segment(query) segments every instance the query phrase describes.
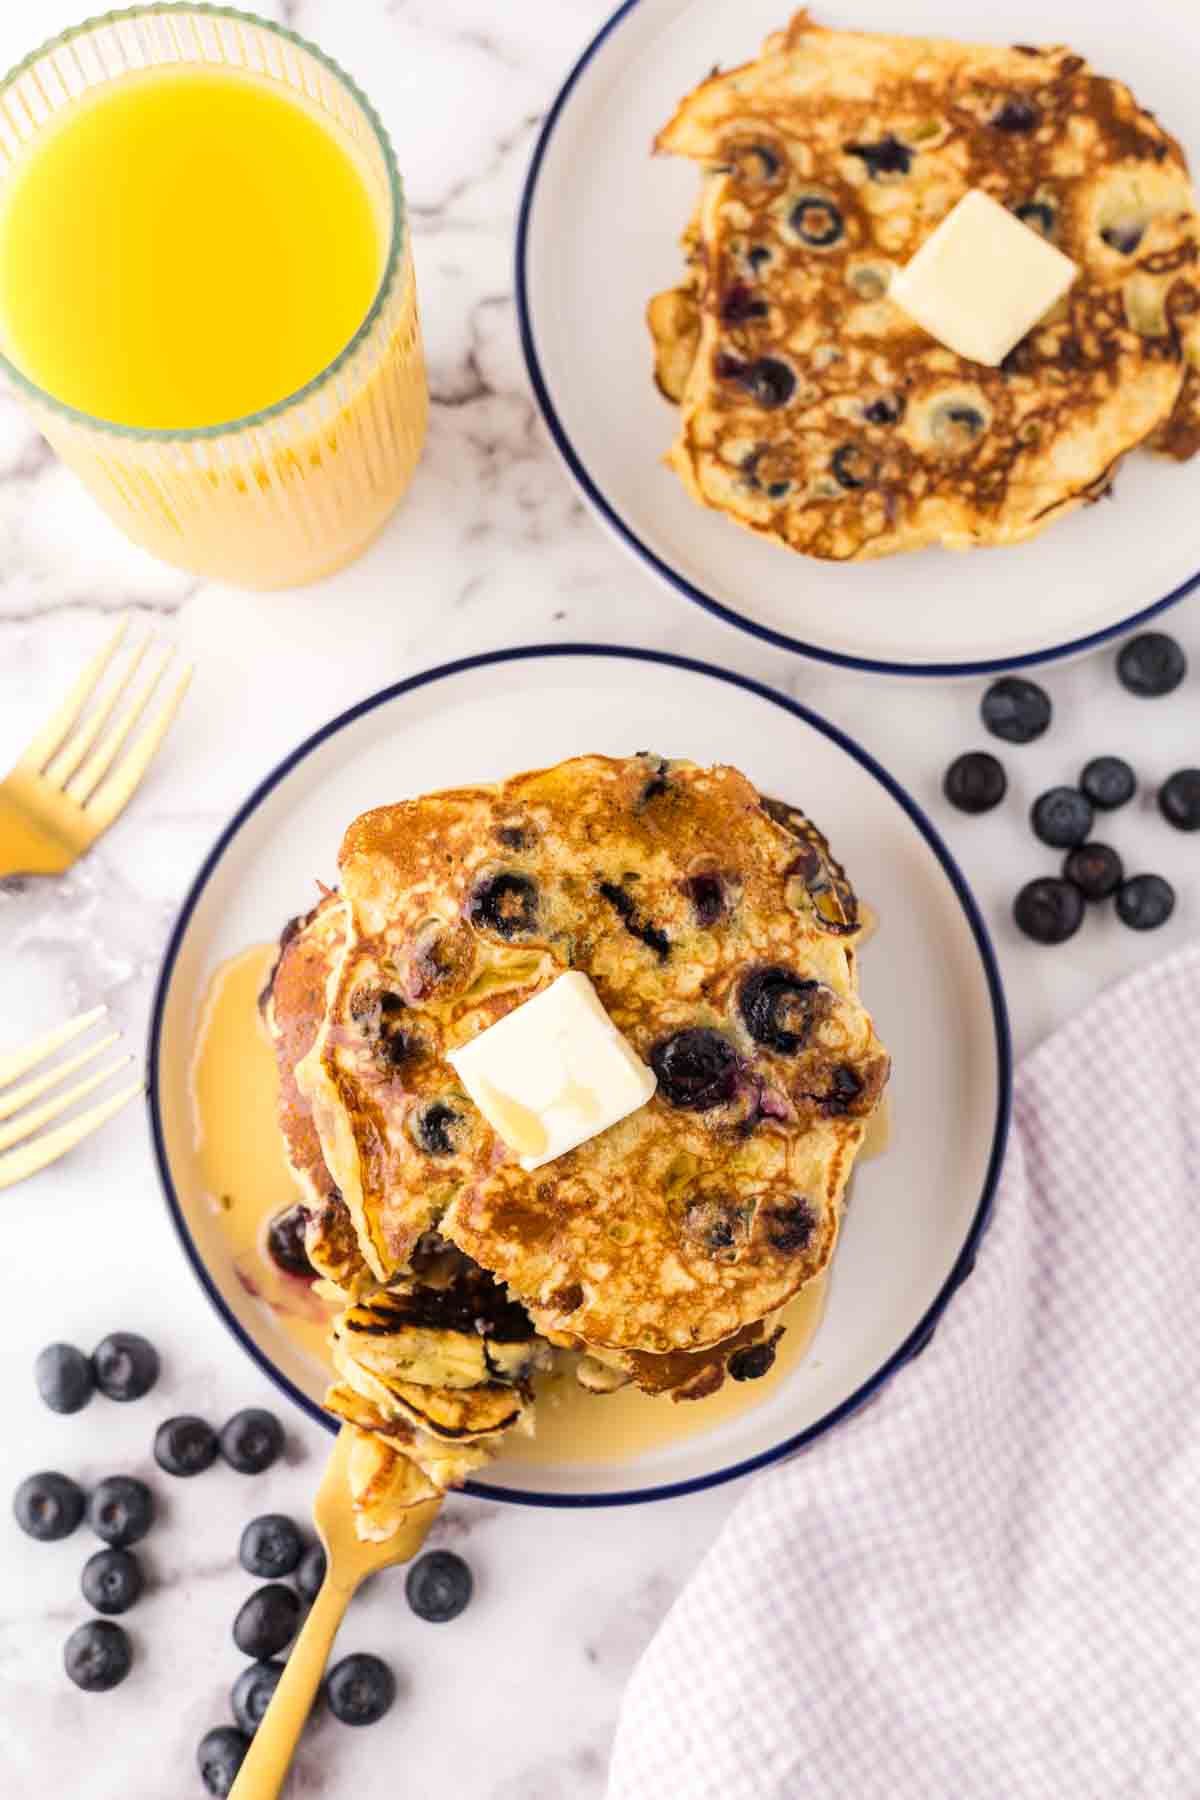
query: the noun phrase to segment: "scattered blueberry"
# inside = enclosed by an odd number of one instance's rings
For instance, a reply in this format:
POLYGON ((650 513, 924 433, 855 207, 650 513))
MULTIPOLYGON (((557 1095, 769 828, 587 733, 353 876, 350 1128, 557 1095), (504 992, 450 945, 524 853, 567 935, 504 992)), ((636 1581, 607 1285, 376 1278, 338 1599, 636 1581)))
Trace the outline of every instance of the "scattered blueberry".
POLYGON ((664 1099, 673 1106, 686 1110, 706 1111, 731 1099, 737 1086, 737 1053, 729 1040, 711 1028, 697 1027, 680 1031, 655 1045, 650 1053, 650 1061, 664 1099))
POLYGON ((326 1684, 326 1694, 330 1710, 339 1721, 351 1725, 365 1725, 375 1723, 384 1716, 393 1704, 396 1693, 395 1679, 389 1667, 377 1657, 362 1652, 342 1658, 329 1672, 326 1684))
POLYGON ((977 751, 962 754, 951 763, 944 778, 943 791, 948 801, 961 811, 971 814, 980 814, 997 806, 1007 792, 1007 780, 1002 764, 988 752, 977 751))
POLYGON ((406 1577, 406 1596, 410 1606, 417 1616, 428 1622, 448 1622, 464 1611, 472 1596, 473 1578, 468 1564, 456 1553, 446 1550, 433 1550, 422 1555, 411 1564, 406 1577))
POLYGON ((87 1692, 107 1691, 117 1686, 129 1672, 132 1660, 130 1640, 122 1627, 106 1620, 93 1620, 81 1625, 70 1635, 64 1647, 64 1666, 67 1674, 75 1685, 87 1692))
POLYGON ((267 1250, 273 1261, 284 1272, 310 1281, 316 1273, 308 1257, 306 1246, 306 1228, 309 1211, 298 1202, 271 1217, 267 1234, 267 1250))
POLYGON ((59 1472, 45 1471, 27 1477, 17 1488, 14 1497, 14 1514, 22 1530, 39 1541, 56 1541, 69 1536, 79 1525, 85 1511, 85 1496, 79 1485, 59 1472))
POLYGON ((323 1546, 315 1542, 304 1552, 296 1572, 296 1584, 303 1598, 311 1604, 315 1600, 324 1580, 326 1571, 326 1556, 323 1546))
POLYGON ((55 1343, 45 1347, 37 1356, 34 1367, 35 1381, 39 1395, 48 1407, 58 1413, 69 1414, 79 1411, 91 1399, 95 1386, 92 1365, 86 1356, 73 1345, 55 1343))
POLYGON ((261 1516, 249 1522, 243 1530, 239 1545, 239 1559, 246 1572, 260 1579, 276 1581, 295 1570, 300 1562, 303 1546, 299 1530, 293 1521, 284 1515, 273 1514, 261 1516))
POLYGON ((761 1379, 770 1371, 776 1359, 776 1345, 774 1338, 744 1347, 731 1355, 726 1366, 732 1380, 740 1382, 761 1379))
POLYGON ((1177 771, 1170 776, 1159 791, 1158 804, 1163 817, 1176 828, 1185 831, 1200 830, 1200 769, 1188 768, 1177 771))
POLYGON ((1124 872, 1121 858, 1115 850, 1103 843, 1089 842, 1071 848, 1064 862, 1063 875, 1078 887, 1087 900, 1096 902, 1104 900, 1114 894, 1122 882, 1124 872))
POLYGON ((828 248, 843 238, 845 226, 842 213, 833 201, 822 195, 804 195, 793 204, 789 216, 790 229, 806 244, 816 248, 828 248))
POLYGON ((1117 672, 1121 685, 1145 700, 1155 700, 1165 693, 1174 693, 1187 671, 1187 658, 1173 638, 1164 632, 1143 632, 1121 646, 1121 652, 1117 658, 1117 672))
POLYGON ((248 1408, 232 1416, 222 1429, 219 1441, 221 1454, 231 1467, 242 1474, 259 1474, 275 1463, 282 1449, 284 1438, 282 1426, 273 1414, 261 1408, 248 1408))
POLYGON ((1174 911, 1176 897, 1173 887, 1163 877, 1153 874, 1140 874, 1130 878, 1118 889, 1115 902, 1116 910, 1122 922, 1132 929, 1141 931, 1155 929, 1166 923, 1174 911))
POLYGON ((1145 632, 1127 641, 1120 650, 1117 662, 1118 677, 1127 690, 1140 697, 1162 697, 1174 691, 1184 679, 1187 667, 1185 654, 1176 640, 1162 632, 1145 632))
POLYGON ((1032 830, 1042 842, 1055 848, 1068 848, 1084 842, 1089 836, 1094 820, 1093 804, 1077 789, 1062 785, 1048 790, 1035 801, 1031 814, 1032 830))
POLYGON ((97 1386, 108 1398, 123 1402, 139 1399, 149 1392, 157 1380, 160 1366, 158 1353, 145 1338, 135 1333, 115 1332, 103 1339, 92 1354, 92 1365, 97 1386))
POLYGON ((143 1591, 144 1579, 140 1562, 131 1550, 110 1548, 94 1553, 85 1564, 81 1576, 81 1588, 84 1599, 98 1612, 108 1615, 123 1613, 133 1606, 143 1591))
POLYGON ((1019 892, 1014 903, 1014 918, 1021 931, 1038 943, 1049 945, 1061 943, 1073 936, 1082 922, 1085 904, 1081 890, 1071 882, 1060 878, 1044 877, 1029 882, 1019 892))
POLYGON ((242 1605, 234 1621, 233 1634, 235 1643, 242 1653, 257 1660, 265 1660, 274 1656, 288 1645, 295 1634, 300 1614, 300 1602, 291 1588, 275 1583, 256 1589, 242 1605))
POLYGON ((1052 717, 1052 703, 1046 691, 1033 681, 1019 677, 1001 677, 986 690, 981 703, 981 715, 984 725, 992 735, 1014 744, 1029 743, 1042 735, 1050 725, 1052 717))
POLYGON ((235 1721, 242 1731, 252 1737, 262 1720, 284 1670, 284 1662, 272 1660, 249 1663, 240 1673, 231 1690, 231 1707, 235 1721))
POLYGON ((817 1021, 822 1015, 820 1002, 828 999, 828 990, 816 981, 803 978, 784 966, 771 965, 754 969, 742 980, 738 994, 738 1009, 746 1029, 755 1043, 784 1055, 795 1055, 807 1044, 817 1021))
POLYGON ((211 1729, 200 1742, 197 1752, 197 1764, 207 1793, 220 1798, 229 1795, 249 1747, 249 1737, 229 1725, 211 1729))
POLYGON ((1108 755, 1095 758, 1086 764, 1080 775, 1079 788, 1094 806, 1103 810, 1113 810, 1126 804, 1135 795, 1137 784, 1135 773, 1128 763, 1119 757, 1108 755))
POLYGON ((191 1477, 211 1467, 218 1454, 218 1440, 215 1432, 207 1422, 195 1415, 180 1415, 167 1420, 159 1427, 154 1440, 153 1453, 158 1466, 171 1476, 191 1477))
POLYGON ((848 143, 843 146, 845 154, 860 159, 864 164, 871 179, 876 181, 882 173, 904 175, 909 172, 914 152, 889 133, 879 141, 871 143, 848 143))
POLYGON ((118 1475, 103 1479, 92 1492, 87 1505, 88 1524, 97 1535, 114 1548, 124 1548, 143 1539, 153 1523, 155 1509, 152 1492, 140 1479, 118 1475))

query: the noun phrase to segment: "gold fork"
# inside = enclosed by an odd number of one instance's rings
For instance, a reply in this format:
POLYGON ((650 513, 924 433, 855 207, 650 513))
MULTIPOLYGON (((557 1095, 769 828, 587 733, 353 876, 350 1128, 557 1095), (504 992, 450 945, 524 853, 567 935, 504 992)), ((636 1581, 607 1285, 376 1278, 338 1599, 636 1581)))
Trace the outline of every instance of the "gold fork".
POLYGON ((43 1130, 134 1060, 127 1054, 105 1069, 91 1073, 66 1090, 45 1100, 41 1098, 118 1042, 119 1034, 112 1031, 64 1060, 51 1062, 56 1053, 104 1019, 107 1008, 101 1006, 49 1031, 22 1048, 0 1056, 0 1176, 0 1188, 8 1187, 44 1168, 88 1136, 145 1089, 140 1078, 49 1131, 43 1130))
POLYGON ((415 1557, 441 1505, 441 1495, 406 1508, 398 1531, 381 1542, 361 1541, 356 1533, 349 1486, 349 1461, 355 1428, 342 1425, 316 1495, 313 1518, 327 1558, 327 1573, 232 1787, 229 1800, 276 1800, 286 1779, 294 1750, 311 1710, 336 1633, 353 1593, 369 1574, 415 1557))
POLYGON ((149 635, 135 650, 122 675, 85 718, 88 703, 129 628, 127 617, 78 678, 64 703, 36 735, 9 774, 0 783, 0 876, 21 873, 58 874, 71 866, 115 820, 139 785, 181 702, 193 670, 187 665, 166 693, 161 705, 125 750, 130 734, 155 694, 174 654, 169 648, 158 655, 121 718, 113 718, 151 644, 149 635))

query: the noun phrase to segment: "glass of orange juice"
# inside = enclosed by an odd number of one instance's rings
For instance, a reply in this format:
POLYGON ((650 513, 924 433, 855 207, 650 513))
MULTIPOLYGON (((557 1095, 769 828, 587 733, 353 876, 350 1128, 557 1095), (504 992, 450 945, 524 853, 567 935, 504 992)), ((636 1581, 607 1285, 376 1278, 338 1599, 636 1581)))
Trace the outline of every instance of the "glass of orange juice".
POLYGON ((356 84, 316 48, 279 26, 224 7, 148 5, 93 20, 42 46, 0 85, 0 364, 47 439, 129 537, 163 559, 200 575, 258 589, 312 581, 350 561, 377 533, 407 487, 424 441, 428 401, 401 181, 386 131, 356 84))

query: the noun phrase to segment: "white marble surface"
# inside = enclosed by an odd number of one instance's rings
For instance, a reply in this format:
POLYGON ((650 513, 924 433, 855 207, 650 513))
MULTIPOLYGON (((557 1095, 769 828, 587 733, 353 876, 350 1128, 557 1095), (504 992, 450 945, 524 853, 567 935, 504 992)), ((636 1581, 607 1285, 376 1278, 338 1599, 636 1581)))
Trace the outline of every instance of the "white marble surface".
MULTIPOLYGON (((140 1050, 157 963, 175 907, 205 849, 237 801, 304 733, 384 681, 481 647, 583 638, 670 647, 753 673, 799 695, 858 737, 931 809, 976 887, 1001 952, 1019 1045, 1030 1045, 1106 983, 1195 934, 1200 900, 1198 845, 1157 820, 1148 797, 1156 778, 1199 757, 1200 601, 1185 602, 1166 623, 1187 643, 1195 670, 1189 688, 1153 706, 1122 694, 1106 654, 1048 674, 1060 721, 1048 740, 1005 757, 1021 803, 1104 749, 1127 753, 1145 777, 1144 795, 1110 833, 1132 861, 1177 881, 1182 904, 1168 929, 1140 939, 1106 917, 1058 952, 1025 945, 1007 919, 1012 891, 1053 861, 1027 834, 1020 806, 975 822, 950 814, 937 792, 945 761, 982 738, 975 717, 980 688, 874 682, 805 665, 730 631, 661 589, 588 518, 538 422, 517 347, 511 298, 512 218, 538 119, 568 62, 605 13, 605 0, 519 0, 501 9, 483 0, 293 0, 279 10, 358 76, 387 119, 408 181, 434 404, 429 448, 406 507, 366 558, 332 582, 297 595, 248 598, 161 568, 120 540, 7 402, 0 404, 0 763, 18 749, 78 662, 128 606, 195 658, 198 674, 182 718, 136 804, 93 854, 64 879, 0 883, 0 1045, 102 999, 140 1050)), ((340 1647, 380 1649, 401 1674, 402 1698, 385 1725, 357 1734, 326 1719, 306 1738, 288 1793, 372 1797, 469 1793, 478 1800, 589 1800, 603 1792, 606 1752, 622 1687, 639 1649, 738 1496, 732 1488, 639 1510, 562 1513, 453 1501, 434 1539, 465 1548, 480 1585, 469 1615, 439 1631, 409 1615, 398 1575, 381 1577, 353 1608, 340 1647)), ((146 1471, 154 1423, 184 1407, 215 1417, 275 1395, 223 1333, 182 1261, 166 1221, 141 1113, 133 1108, 98 1141, 4 1199, 6 1428, 0 1438, 0 1490, 37 1466, 59 1466, 86 1481, 113 1470, 146 1471), (35 1399, 28 1365, 42 1343, 58 1336, 87 1346, 119 1326, 145 1330, 164 1350, 165 1378, 151 1400, 123 1409, 100 1400, 73 1420, 49 1415, 35 1399)), ((86 1612, 76 1588, 86 1535, 41 1548, 0 1521, 0 1792, 137 1800, 200 1792, 191 1759, 201 1731, 226 1717, 226 1692, 239 1666, 228 1623, 251 1582, 235 1565, 236 1537, 245 1518, 272 1507, 303 1514, 326 1439, 292 1417, 289 1462, 252 1486, 225 1469, 190 1484, 157 1481, 165 1520, 146 1548, 154 1589, 129 1619, 137 1650, 136 1673, 109 1697, 79 1695, 61 1675, 61 1641, 86 1612)), ((0 64, 78 16, 63 0, 23 0, 0 9, 0 64)))

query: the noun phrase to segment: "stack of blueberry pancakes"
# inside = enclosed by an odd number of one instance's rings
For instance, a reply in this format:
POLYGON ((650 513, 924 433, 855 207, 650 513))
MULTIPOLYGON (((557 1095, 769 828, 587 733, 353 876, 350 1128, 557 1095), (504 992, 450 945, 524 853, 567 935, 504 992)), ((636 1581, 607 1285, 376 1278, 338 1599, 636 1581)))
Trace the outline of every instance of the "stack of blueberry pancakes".
POLYGON ((768 1369, 782 1307, 826 1268, 835 1247, 847 1181, 890 1065, 858 996, 859 903, 822 835, 801 812, 762 797, 738 771, 642 756, 587 756, 491 785, 445 791, 367 812, 350 826, 340 852, 341 887, 288 927, 264 1002, 281 1072, 281 1130, 308 1209, 307 1249, 327 1297, 337 1299, 328 1408, 357 1429, 351 1479, 362 1534, 387 1536, 406 1507, 464 1479, 494 1455, 507 1432, 533 1430, 533 1376, 568 1355, 581 1384, 599 1395, 629 1382, 674 1399, 702 1400, 734 1372, 768 1369), (653 1078, 651 1098, 594 1135, 535 1167, 470 1098, 450 1059, 566 975, 587 977, 608 1019, 653 1078))

